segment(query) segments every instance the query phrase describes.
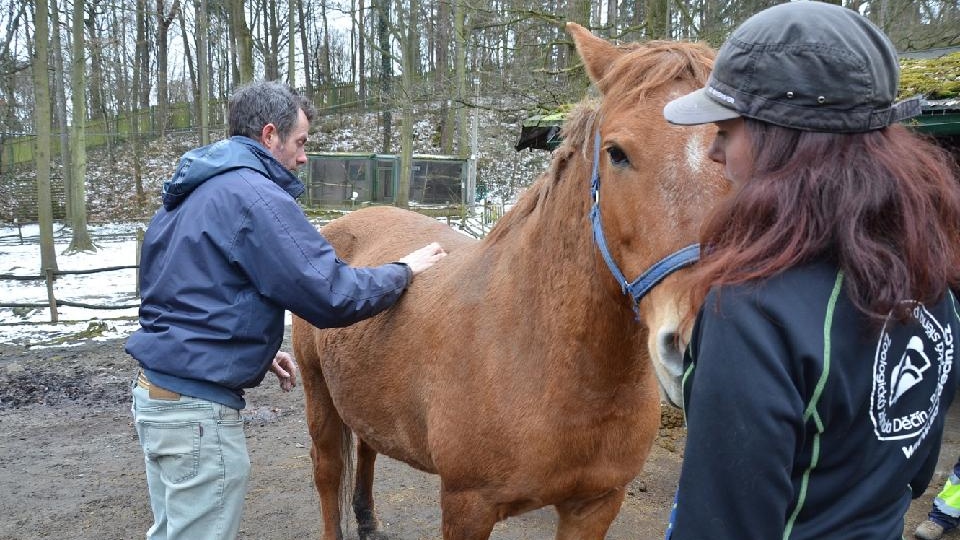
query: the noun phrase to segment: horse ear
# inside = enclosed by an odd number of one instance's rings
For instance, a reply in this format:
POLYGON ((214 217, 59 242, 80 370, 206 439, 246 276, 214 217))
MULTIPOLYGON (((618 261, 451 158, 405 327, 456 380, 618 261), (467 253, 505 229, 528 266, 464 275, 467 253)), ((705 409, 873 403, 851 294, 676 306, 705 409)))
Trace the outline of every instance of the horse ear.
POLYGON ((592 81, 596 84, 606 75, 607 71, 614 61, 621 53, 614 45, 607 41, 594 35, 582 26, 574 22, 567 22, 565 27, 567 32, 573 39, 577 50, 584 63, 587 73, 592 81))

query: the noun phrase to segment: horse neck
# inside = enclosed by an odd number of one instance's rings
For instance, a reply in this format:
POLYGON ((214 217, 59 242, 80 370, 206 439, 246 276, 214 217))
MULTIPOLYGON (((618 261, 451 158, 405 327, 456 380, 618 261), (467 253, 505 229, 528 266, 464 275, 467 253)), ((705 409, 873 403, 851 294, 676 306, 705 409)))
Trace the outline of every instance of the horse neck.
POLYGON ((511 230, 495 242, 500 262, 509 267, 506 273, 514 278, 516 319, 536 329, 530 339, 542 339, 544 347, 555 350, 566 346, 570 352, 567 359, 561 355, 549 360, 558 362, 552 369, 556 376, 572 376, 586 384, 591 380, 608 387, 610 377, 621 380, 637 369, 636 349, 643 346, 645 330, 635 319, 630 305, 602 260, 595 244, 589 216, 591 164, 577 148, 565 156, 557 156, 549 172, 536 183, 527 195, 537 199, 524 201, 523 206, 515 209, 528 214, 521 222, 511 225, 511 230))

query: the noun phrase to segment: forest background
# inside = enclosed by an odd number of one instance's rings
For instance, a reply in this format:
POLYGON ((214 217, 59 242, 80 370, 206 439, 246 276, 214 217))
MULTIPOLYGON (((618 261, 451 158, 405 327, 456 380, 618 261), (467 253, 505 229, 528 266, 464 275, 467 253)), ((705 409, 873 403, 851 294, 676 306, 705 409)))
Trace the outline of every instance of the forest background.
MULTIPOLYGON (((51 178, 62 181, 66 225, 72 229, 71 252, 96 249, 87 232, 88 146, 107 147, 104 159, 129 161, 132 169, 126 180, 127 204, 138 208, 157 204, 146 197, 143 177, 150 160, 149 149, 185 125, 201 145, 222 136, 225 103, 233 87, 255 79, 284 80, 314 100, 322 116, 355 114, 376 120, 366 128, 376 132, 371 147, 350 150, 400 154, 400 182, 408 178, 415 144, 414 126, 426 119, 430 127, 429 147, 438 153, 474 158, 477 112, 516 123, 529 114, 560 109, 584 97, 589 83, 563 26, 566 21, 577 21, 597 34, 621 42, 667 39, 703 40, 717 47, 734 27, 754 13, 781 2, 769 0, 541 0, 293 0, 0 0, 0 182, 26 175, 36 187, 36 216, 40 225, 42 269, 55 269, 51 178), (29 140, 28 160, 12 148, 29 140)), ((889 34, 900 52, 960 46, 960 0, 835 0, 837 4, 859 11, 889 34)), ((396 205, 407 206, 402 182, 396 205)), ((340 121, 326 129, 343 128, 340 121)))

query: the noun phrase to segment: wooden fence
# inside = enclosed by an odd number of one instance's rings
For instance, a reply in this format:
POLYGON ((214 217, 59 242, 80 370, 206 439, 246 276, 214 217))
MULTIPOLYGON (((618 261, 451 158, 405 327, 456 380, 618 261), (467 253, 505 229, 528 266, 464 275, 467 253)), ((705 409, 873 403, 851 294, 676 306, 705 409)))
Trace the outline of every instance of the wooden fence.
MULTIPOLYGON (((144 232, 142 228, 138 228, 136 235, 136 264, 131 265, 79 270, 58 270, 46 269, 42 275, 28 275, 0 274, 0 280, 27 281, 45 280, 47 295, 47 303, 0 303, 1 308, 49 308, 51 323, 57 323, 59 319, 58 307, 62 306, 101 310, 113 310, 138 308, 141 303, 129 304, 99 305, 55 298, 54 285, 56 278, 60 276, 89 274, 130 269, 139 269, 139 262, 144 232)), ((138 297, 140 293, 139 272, 137 270, 135 284, 136 293, 138 297)))

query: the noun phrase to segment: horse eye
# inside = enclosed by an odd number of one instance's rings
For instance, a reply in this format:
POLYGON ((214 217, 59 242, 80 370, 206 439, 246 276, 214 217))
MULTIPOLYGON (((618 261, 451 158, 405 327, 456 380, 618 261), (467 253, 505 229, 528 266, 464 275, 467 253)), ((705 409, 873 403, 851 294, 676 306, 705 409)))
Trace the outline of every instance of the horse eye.
POLYGON ((607 152, 610 158, 611 162, 615 165, 622 166, 626 166, 630 164, 629 160, 627 156, 620 147, 616 146, 612 146, 607 148, 607 152))

